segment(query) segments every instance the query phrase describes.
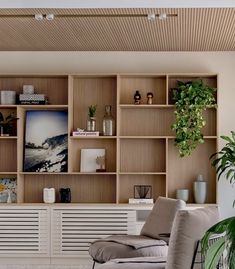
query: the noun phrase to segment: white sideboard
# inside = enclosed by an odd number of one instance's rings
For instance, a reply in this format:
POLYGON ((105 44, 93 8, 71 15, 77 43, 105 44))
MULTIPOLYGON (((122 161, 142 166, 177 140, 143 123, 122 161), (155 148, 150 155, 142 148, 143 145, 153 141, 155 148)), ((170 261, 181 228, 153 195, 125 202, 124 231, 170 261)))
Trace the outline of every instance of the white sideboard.
POLYGON ((0 258, 2 264, 17 264, 21 263, 26 264, 79 264, 89 259, 88 249, 91 242, 97 239, 105 237, 114 234, 137 234, 137 219, 136 208, 130 206, 106 205, 85 205, 69 204, 63 205, 59 204, 47 205, 12 205, 0 205, 0 258))
MULTIPOLYGON (((92 241, 114 234, 139 234, 139 233, 153 205, 100 204, 21 204, 0 204, 0 256, 1 264, 80 264, 86 264, 91 261, 88 252, 89 246, 92 241)), ((187 209, 192 209, 196 207, 190 207, 187 209)))

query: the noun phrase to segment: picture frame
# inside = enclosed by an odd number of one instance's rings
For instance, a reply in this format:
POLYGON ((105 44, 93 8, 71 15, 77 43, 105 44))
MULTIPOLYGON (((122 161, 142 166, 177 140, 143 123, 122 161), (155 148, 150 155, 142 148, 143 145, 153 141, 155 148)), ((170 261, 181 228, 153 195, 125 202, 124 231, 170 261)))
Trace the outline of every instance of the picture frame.
POLYGON ((134 185, 134 199, 152 199, 152 186, 150 185, 134 185))
POLYGON ((67 172, 68 168, 68 111, 64 110, 27 110, 25 117, 24 149, 23 168, 24 172, 67 172))

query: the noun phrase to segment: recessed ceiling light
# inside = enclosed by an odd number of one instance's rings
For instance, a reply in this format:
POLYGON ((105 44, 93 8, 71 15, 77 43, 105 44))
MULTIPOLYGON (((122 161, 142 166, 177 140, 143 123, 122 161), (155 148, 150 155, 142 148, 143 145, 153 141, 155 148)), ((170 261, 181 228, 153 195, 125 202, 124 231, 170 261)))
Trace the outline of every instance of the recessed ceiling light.
POLYGON ((44 20, 43 19, 43 14, 35 14, 35 20, 40 21, 44 20))
POLYGON ((54 19, 54 14, 48 14, 47 16, 46 14, 46 18, 49 22, 50 21, 54 19))
POLYGON ((167 14, 165 13, 161 13, 163 14, 159 14, 159 20, 166 20, 167 18, 167 14))
POLYGON ((149 21, 155 21, 156 17, 156 16, 153 12, 152 14, 148 14, 147 18, 148 18, 149 21))

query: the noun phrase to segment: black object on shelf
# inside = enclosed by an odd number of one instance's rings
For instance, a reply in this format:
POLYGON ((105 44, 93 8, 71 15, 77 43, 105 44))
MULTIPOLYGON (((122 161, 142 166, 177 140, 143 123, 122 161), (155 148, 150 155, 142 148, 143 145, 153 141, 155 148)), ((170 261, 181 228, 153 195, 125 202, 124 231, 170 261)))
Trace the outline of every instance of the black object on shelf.
POLYGON ((70 188, 60 188, 60 202, 63 203, 71 203, 71 192, 70 188))

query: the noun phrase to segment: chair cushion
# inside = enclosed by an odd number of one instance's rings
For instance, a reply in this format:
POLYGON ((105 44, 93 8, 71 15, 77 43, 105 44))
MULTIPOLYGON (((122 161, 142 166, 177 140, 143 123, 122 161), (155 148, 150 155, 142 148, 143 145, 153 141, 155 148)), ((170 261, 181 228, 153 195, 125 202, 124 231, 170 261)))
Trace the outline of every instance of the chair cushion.
MULTIPOLYGON (((106 241, 98 240, 91 244, 90 248, 89 249, 89 253, 93 259, 101 263, 107 262, 108 261, 112 259, 121 258, 143 257, 148 256, 164 257, 166 261, 166 259, 168 247, 165 243, 163 246, 160 240, 161 245, 150 246, 140 247, 136 248, 132 246, 111 241, 106 241)), ((133 236, 128 236, 127 234, 126 239, 127 241, 131 242, 133 236)))
POLYGON ((112 260, 102 265, 100 265, 94 268, 101 269, 165 269, 165 263, 163 259, 162 258, 150 257, 147 257, 143 258, 136 258, 118 259, 112 260))
POLYGON ((171 233, 171 231, 174 219, 176 214, 178 210, 184 209, 186 206, 185 202, 181 200, 169 199, 170 198, 159 197, 156 202, 142 229, 141 231, 141 235, 149 236, 149 237, 157 239, 163 239, 160 234, 167 234, 171 233))
POLYGON ((166 269, 187 269, 191 268, 194 253, 197 241, 201 239, 207 230, 212 226, 219 221, 219 215, 217 207, 207 207, 193 210, 183 210, 178 212, 175 219, 173 224, 172 231, 169 244, 169 248, 166 269))

